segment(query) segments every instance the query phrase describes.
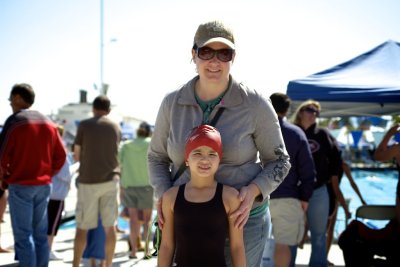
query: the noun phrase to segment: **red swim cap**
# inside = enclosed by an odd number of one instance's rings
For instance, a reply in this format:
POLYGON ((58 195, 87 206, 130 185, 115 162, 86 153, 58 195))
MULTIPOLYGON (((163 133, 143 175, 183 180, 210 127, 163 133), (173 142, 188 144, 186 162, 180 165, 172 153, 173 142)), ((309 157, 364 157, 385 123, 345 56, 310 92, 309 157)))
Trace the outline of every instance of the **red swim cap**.
POLYGON ((185 151, 185 160, 187 160, 191 151, 201 146, 206 146, 210 147, 218 153, 220 159, 222 159, 222 144, 221 137, 219 132, 216 128, 209 125, 204 124, 194 128, 191 133, 186 142, 185 151))

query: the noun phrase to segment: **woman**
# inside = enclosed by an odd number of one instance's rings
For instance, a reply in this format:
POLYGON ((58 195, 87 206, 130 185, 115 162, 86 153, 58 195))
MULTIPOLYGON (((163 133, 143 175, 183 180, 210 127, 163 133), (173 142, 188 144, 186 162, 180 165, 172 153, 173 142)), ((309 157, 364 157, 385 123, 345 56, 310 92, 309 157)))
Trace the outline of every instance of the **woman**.
MULTIPOLYGON (((208 124, 220 109, 224 107, 224 111, 216 124, 216 128, 220 131, 223 143, 223 156, 216 176, 218 182, 234 187, 238 190, 241 203, 239 207, 232 215, 236 217, 235 226, 244 228, 244 239, 246 250, 247 267, 255 266, 259 267, 270 221, 268 207, 268 195, 282 182, 290 167, 289 159, 280 130, 277 117, 270 102, 255 91, 234 80, 230 74, 230 70, 235 58, 235 41, 231 30, 218 20, 199 25, 195 35, 192 51, 192 59, 196 67, 198 75, 177 90, 167 95, 162 102, 156 121, 155 127, 148 154, 150 177, 150 181, 155 190, 155 195, 158 200, 157 205, 160 226, 163 226, 164 219, 161 210, 162 194, 174 185, 178 185, 188 182, 189 174, 186 170, 173 184, 172 180, 180 166, 184 161, 184 148, 186 139, 191 129, 201 124, 208 124)), ((225 247, 228 266, 232 266, 228 242, 225 247)))
MULTIPOLYGON (((338 243, 343 252, 345 263, 347 267, 360 266, 400 266, 400 257, 399 253, 400 241, 400 180, 398 180, 396 192, 396 217, 390 220, 384 228, 378 229, 372 229, 358 220, 353 220, 341 234, 339 237, 338 243)), ((392 145, 388 145, 393 136, 400 131, 400 124, 394 124, 388 131, 378 146, 374 154, 375 160, 384 161, 395 160, 400 177, 400 143, 395 143, 392 145)))
MULTIPOLYGON (((48 204, 47 208, 48 224, 48 230, 47 230, 49 249, 49 260, 58 260, 63 259, 55 253, 52 249, 53 242, 54 238, 57 234, 58 230, 60 226, 65 204, 65 199, 69 192, 72 178, 73 174, 70 169, 71 164, 72 164, 71 160, 67 155, 64 165, 58 173, 52 177, 52 186, 48 204)), ((63 136, 64 131, 64 127, 60 125, 56 125, 60 135, 63 136)))
POLYGON ((312 250, 309 263, 309 266, 318 266, 327 267, 326 237, 329 209, 329 197, 327 189, 327 183, 330 182, 334 184, 338 184, 338 176, 341 162, 339 150, 334 139, 329 133, 327 129, 317 127, 316 120, 319 115, 320 109, 320 104, 312 100, 308 100, 300 105, 293 116, 293 123, 301 127, 304 131, 307 137, 313 157, 316 170, 317 178, 312 196, 309 200, 309 205, 307 211, 307 220, 311 235, 311 242, 312 250))
POLYGON ((150 185, 147 164, 147 153, 151 137, 151 127, 147 122, 142 122, 136 132, 137 138, 131 141, 124 143, 120 149, 119 156, 121 167, 122 204, 128 208, 130 231, 130 243, 131 251, 129 257, 133 259, 137 258, 136 254, 137 250, 137 241, 141 236, 139 216, 139 212, 142 211, 143 217, 143 236, 147 237, 149 225, 152 217, 153 201, 153 189, 150 185))
POLYGON ((396 192, 396 214, 398 223, 400 224, 400 143, 395 143, 389 146, 388 144, 392 137, 400 133, 400 123, 395 123, 388 131, 378 146, 374 154, 375 160, 384 161, 395 160, 398 172, 399 172, 399 177, 396 192))

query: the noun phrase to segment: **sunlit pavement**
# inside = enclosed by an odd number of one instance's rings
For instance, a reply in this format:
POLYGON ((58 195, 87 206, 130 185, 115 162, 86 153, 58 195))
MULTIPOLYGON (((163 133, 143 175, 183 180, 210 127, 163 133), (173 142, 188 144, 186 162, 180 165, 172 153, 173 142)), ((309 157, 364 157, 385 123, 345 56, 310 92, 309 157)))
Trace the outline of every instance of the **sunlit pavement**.
MULTIPOLYGON (((127 266, 144 267, 155 267, 157 264, 157 259, 154 257, 150 259, 143 259, 145 253, 141 252, 137 252, 138 259, 129 259, 128 246, 125 235, 123 234, 118 234, 116 249, 113 261, 113 266, 119 266, 123 267, 127 266)), ((54 240, 53 249, 63 260, 54 261, 50 261, 49 267, 71 266, 73 257, 73 244, 75 233, 75 229, 71 228, 72 229, 66 229, 60 230, 54 240)), ((4 217, 5 222, 1 224, 1 243, 3 248, 7 248, 13 250, 13 238, 11 230, 11 226, 8 209, 4 217)), ((310 244, 305 244, 303 249, 298 249, 296 261, 296 266, 307 266, 310 254, 310 244)), ((341 250, 335 243, 331 248, 329 256, 329 260, 335 264, 335 266, 344 266, 344 262, 341 250)), ((0 253, 0 266, 18 266, 18 263, 14 261, 14 253, 0 253)), ((90 266, 89 260, 83 259, 81 266, 90 266)), ((152 244, 150 244, 150 248, 152 248, 152 244)))

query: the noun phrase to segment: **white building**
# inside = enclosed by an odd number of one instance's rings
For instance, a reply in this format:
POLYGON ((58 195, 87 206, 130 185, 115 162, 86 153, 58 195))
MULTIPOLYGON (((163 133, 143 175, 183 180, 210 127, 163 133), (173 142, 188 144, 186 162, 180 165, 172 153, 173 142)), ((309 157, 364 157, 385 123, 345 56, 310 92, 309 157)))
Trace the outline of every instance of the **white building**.
MULTIPOLYGON (((92 103, 87 103, 87 92, 84 90, 80 90, 80 99, 79 103, 70 103, 60 108, 55 118, 56 122, 64 126, 64 139, 68 146, 69 145, 73 144, 77 129, 80 121, 91 117, 93 116, 92 109, 92 103)), ((122 114, 119 110, 117 106, 113 105, 110 113, 108 116, 113 120, 118 123, 122 126, 123 133, 123 137, 128 138, 133 138, 138 127, 142 120, 129 116, 122 114), (128 131, 130 132, 124 132, 124 130, 128 131), (133 131, 132 133, 129 131, 133 131), (123 127, 128 126, 130 127, 123 127)))

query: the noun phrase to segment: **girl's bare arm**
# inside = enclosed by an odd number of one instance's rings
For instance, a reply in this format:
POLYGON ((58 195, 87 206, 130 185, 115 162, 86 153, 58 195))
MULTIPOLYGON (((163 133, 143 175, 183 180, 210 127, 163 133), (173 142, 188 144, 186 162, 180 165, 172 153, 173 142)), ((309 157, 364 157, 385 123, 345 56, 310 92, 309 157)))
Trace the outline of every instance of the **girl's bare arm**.
POLYGON ((162 199, 163 199, 162 204, 162 212, 164 216, 164 223, 162 231, 162 236, 160 249, 158 257, 158 267, 171 267, 172 265, 173 257, 175 248, 174 231, 173 224, 174 226, 174 218, 173 209, 176 197, 177 188, 172 188, 164 193, 162 199))
POLYGON ((244 244, 243 235, 243 227, 235 226, 235 222, 238 216, 229 216, 240 207, 240 203, 239 192, 235 189, 231 187, 225 186, 224 185, 224 189, 223 193, 224 197, 224 202, 226 209, 228 217, 229 225, 229 231, 230 249, 233 265, 235 267, 246 267, 246 260, 244 244))

